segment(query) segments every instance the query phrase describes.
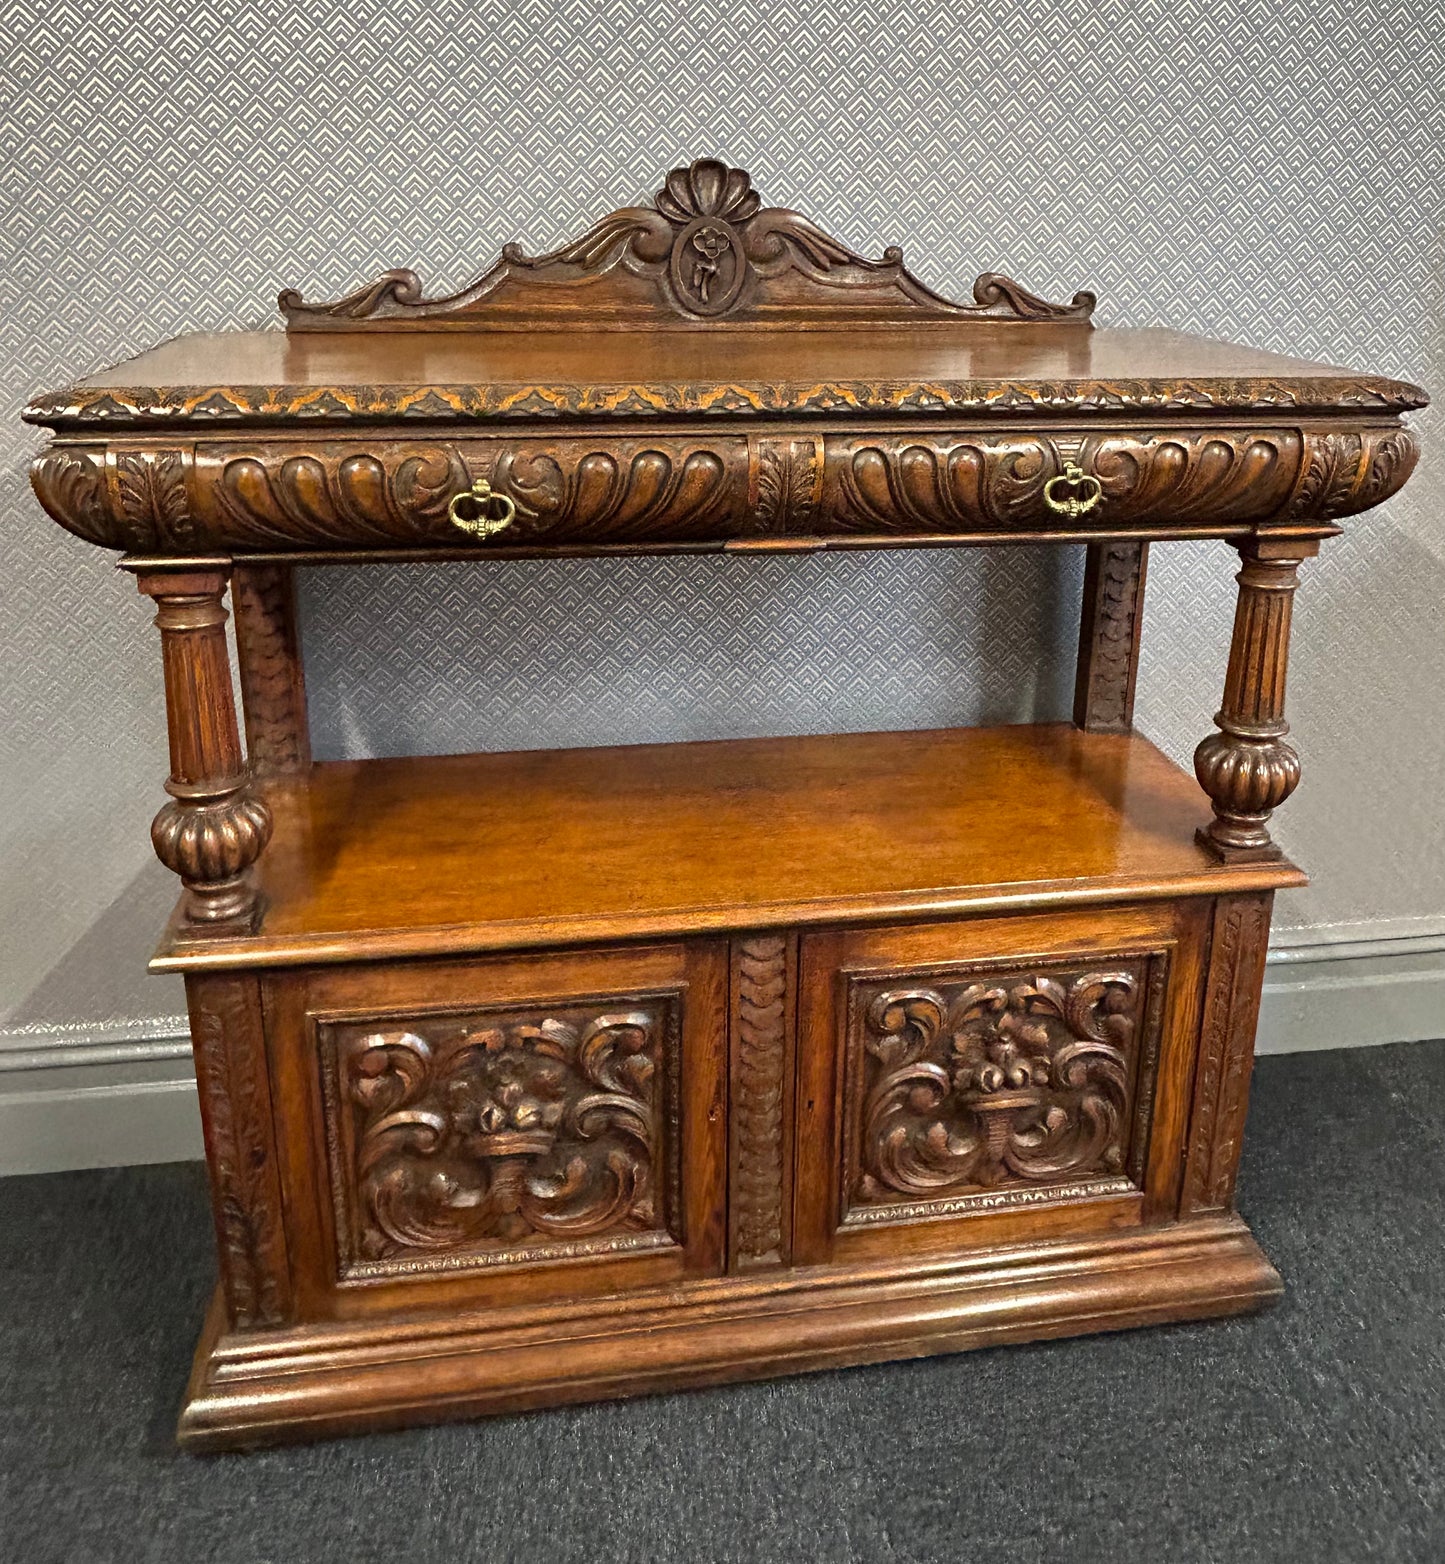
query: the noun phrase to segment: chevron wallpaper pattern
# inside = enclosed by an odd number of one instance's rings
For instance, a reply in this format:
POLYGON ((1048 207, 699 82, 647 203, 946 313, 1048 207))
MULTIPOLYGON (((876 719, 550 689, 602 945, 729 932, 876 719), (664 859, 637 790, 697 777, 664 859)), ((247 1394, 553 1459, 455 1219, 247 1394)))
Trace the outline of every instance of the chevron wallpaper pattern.
MULTIPOLYGON (((373 0, 174 5, 12 0, 0 10, 0 209, 0 911, 0 1023, 13 1033, 152 1023, 179 1010, 175 988, 138 976, 167 888, 145 837, 165 767, 156 647, 133 587, 43 519, 23 476, 36 437, 15 420, 25 395, 188 328, 270 324, 279 285, 332 297, 389 264, 416 264, 434 288, 462 282, 511 237, 542 249, 619 202, 647 195, 673 163, 712 153, 749 168, 767 199, 797 206, 865 252, 898 241, 924 280, 952 290, 997 267, 1051 296, 1094 287, 1104 323, 1170 324, 1415 378, 1444 382, 1445 8, 1436 0, 1023 0, 773 0, 769 3, 373 0)), ((763 560, 678 559, 416 568, 392 579, 319 569, 305 581, 306 636, 320 750, 340 754, 913 725, 1062 712, 1079 572, 1075 555, 1005 551, 763 560)), ((1293 711, 1307 778, 1280 827, 1287 845, 1321 870, 1315 888, 1280 905, 1286 923, 1445 919, 1445 855, 1421 779, 1445 769, 1440 462, 1428 419, 1425 473, 1391 511, 1364 519, 1310 571, 1300 599, 1293 711)), ((1219 694, 1233 586, 1222 545, 1155 550, 1140 713, 1144 728, 1181 758, 1206 729, 1219 694)))

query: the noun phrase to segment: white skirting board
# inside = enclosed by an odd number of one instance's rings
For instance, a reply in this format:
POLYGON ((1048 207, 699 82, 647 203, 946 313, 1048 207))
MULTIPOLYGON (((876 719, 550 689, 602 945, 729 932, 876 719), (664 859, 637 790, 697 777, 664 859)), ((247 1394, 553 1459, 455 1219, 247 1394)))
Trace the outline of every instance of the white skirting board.
MULTIPOLYGON (((182 1017, 125 1027, 0 1030, 0 1174, 39 1173, 192 1159, 204 1154, 188 1037, 182 1017)), ((1271 1054, 1445 1037, 1445 924, 1393 923, 1279 932, 1267 965, 1259 1030, 1259 1052, 1271 1054)))

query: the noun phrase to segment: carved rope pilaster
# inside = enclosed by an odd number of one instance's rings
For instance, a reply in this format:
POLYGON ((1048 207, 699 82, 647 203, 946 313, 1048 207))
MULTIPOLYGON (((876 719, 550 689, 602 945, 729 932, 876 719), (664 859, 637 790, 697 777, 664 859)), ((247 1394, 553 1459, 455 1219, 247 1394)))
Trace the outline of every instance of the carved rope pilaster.
POLYGON ((761 935, 735 942, 732 961, 733 1012, 731 1122, 731 1259, 734 1269, 748 1269, 785 1262, 789 1247, 787 1211, 789 1028, 789 939, 785 936, 761 935))

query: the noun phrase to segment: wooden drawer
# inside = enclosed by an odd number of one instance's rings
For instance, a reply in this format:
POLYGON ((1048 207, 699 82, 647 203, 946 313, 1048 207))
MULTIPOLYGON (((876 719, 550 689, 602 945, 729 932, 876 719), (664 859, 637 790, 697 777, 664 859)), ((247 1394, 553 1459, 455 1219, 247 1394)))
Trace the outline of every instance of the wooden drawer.
POLYGON ((1177 1209, 1184 1118, 1198 1022, 1207 908, 1184 902, 1086 913, 989 919, 944 925, 817 934, 802 941, 799 1020, 794 1261, 824 1263, 1083 1233, 1164 1219, 1177 1209))
POLYGON ((293 1274, 302 1317, 356 1314, 424 1303, 493 1304, 665 1283, 721 1270, 725 1221, 725 953, 721 945, 699 943, 614 952, 306 970, 270 977, 265 986, 267 1028, 293 1274))
POLYGON ((229 437, 176 443, 157 438, 52 451, 36 466, 36 491, 60 523, 97 542, 139 550, 296 550, 412 547, 505 552, 559 544, 574 547, 701 546, 748 539, 1001 535, 1065 529, 1070 535, 1124 529, 1239 529, 1285 513, 1307 468, 1326 459, 1321 438, 1290 427, 1175 427, 1038 433, 980 429, 872 430, 770 435, 716 431, 515 436, 229 437), (448 517, 450 500, 483 477, 516 505, 510 526, 483 542, 456 528, 448 517), (1097 479, 1098 499, 1076 516, 1049 509, 1045 490, 1058 479, 1066 495, 1084 493, 1063 477, 1070 462, 1097 479))

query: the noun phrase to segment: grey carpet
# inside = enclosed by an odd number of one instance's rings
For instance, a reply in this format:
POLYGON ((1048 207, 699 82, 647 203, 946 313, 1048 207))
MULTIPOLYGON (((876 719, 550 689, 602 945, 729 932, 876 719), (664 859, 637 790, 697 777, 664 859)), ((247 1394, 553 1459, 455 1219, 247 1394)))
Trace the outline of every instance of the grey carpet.
POLYGON ((325 1561, 706 1560, 1217 1561, 1445 1560, 1445 1280, 1440 1223, 1445 1182, 1445 1043, 1265 1059, 1258 1068, 1240 1205, 1289 1285, 1285 1302, 1263 1317, 1024 1347, 240 1456, 183 1458, 170 1445, 171 1426, 211 1278, 211 1238, 198 1165, 0 1180, 0 1557, 30 1564, 137 1561, 314 1564, 325 1561))

